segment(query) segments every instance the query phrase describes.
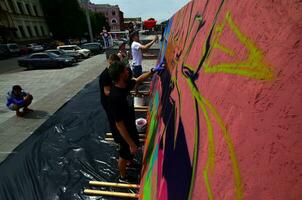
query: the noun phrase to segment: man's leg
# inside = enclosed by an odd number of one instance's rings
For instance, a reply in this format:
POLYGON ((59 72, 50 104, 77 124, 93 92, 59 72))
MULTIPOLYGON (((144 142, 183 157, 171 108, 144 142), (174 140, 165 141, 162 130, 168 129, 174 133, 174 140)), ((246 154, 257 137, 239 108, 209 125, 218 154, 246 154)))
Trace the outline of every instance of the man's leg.
POLYGON ((120 172, 120 176, 119 181, 122 182, 138 182, 135 180, 129 180, 129 176, 128 178, 126 172, 127 163, 131 160, 133 159, 133 155, 131 154, 129 145, 124 141, 121 141, 120 143, 119 158, 118 163, 118 167, 120 172))
POLYGON ((119 156, 118 165, 120 173, 120 177, 123 179, 127 178, 126 177, 126 172, 127 160, 120 157, 119 156))
POLYGON ((24 100, 25 101, 24 106, 24 110, 23 108, 24 112, 29 112, 34 110, 28 108, 28 106, 32 103, 32 99, 33 99, 32 95, 29 95, 25 97, 24 100))

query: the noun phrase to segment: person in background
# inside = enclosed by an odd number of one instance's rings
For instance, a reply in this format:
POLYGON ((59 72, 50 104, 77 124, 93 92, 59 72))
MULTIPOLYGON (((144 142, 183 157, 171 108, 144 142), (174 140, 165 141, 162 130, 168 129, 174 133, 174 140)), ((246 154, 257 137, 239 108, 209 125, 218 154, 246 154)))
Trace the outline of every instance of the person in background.
MULTIPOLYGON (((118 140, 116 133, 115 135, 116 131, 117 133, 115 123, 112 118, 111 113, 110 111, 109 113, 109 96, 111 88, 113 85, 113 83, 111 77, 110 78, 108 67, 106 67, 100 75, 99 77, 99 81, 100 95, 101 103, 106 113, 109 123, 111 132, 113 135, 114 141, 117 142, 118 142, 119 138, 118 140)), ((119 56, 115 54, 111 54, 107 61, 109 66, 110 65, 116 61, 120 61, 120 57, 119 56)))
POLYGON ((13 89, 7 93, 7 104, 6 102, 7 107, 11 110, 16 111, 16 115, 19 117, 23 117, 24 115, 25 114, 33 110, 28 108, 28 106, 32 103, 33 97, 30 93, 25 92, 20 85, 15 85, 11 88, 13 89), (22 109, 23 107, 23 111, 21 113, 20 109, 22 109))
POLYGON ((103 27, 103 29, 101 33, 101 35, 103 39, 104 43, 104 47, 107 48, 110 46, 109 41, 109 36, 110 36, 105 27, 103 27))
POLYGON ((149 43, 144 45, 139 42, 139 33, 136 31, 130 35, 130 36, 133 41, 131 45, 131 51, 133 60, 132 65, 133 76, 136 77, 140 76, 142 73, 142 50, 146 50, 150 48, 158 39, 158 38, 157 34, 154 39, 150 42, 149 43))

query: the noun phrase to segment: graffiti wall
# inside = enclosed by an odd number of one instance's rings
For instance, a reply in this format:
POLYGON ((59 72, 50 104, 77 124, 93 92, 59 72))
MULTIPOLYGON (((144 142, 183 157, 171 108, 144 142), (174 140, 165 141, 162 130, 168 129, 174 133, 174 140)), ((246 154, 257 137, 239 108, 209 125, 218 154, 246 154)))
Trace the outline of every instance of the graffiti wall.
POLYGON ((166 70, 154 76, 152 84, 152 100, 150 104, 148 133, 144 155, 144 164, 141 183, 140 198, 145 200, 154 199, 184 200, 189 199, 238 199, 263 199, 267 200, 278 199, 302 199, 302 193, 302 51, 302 1, 279 0, 275 1, 193 0, 175 14, 169 21, 164 33, 159 61, 166 64, 166 70))

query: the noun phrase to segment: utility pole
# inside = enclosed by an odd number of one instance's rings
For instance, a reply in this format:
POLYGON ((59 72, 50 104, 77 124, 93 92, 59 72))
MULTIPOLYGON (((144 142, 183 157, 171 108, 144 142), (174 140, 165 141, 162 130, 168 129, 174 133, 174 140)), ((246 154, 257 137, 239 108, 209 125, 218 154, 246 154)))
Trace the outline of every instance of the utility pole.
POLYGON ((88 6, 90 2, 90 0, 81 0, 82 3, 84 3, 85 7, 86 16, 88 28, 89 33, 90 37, 90 42, 93 42, 93 37, 91 25, 89 13, 88 6))

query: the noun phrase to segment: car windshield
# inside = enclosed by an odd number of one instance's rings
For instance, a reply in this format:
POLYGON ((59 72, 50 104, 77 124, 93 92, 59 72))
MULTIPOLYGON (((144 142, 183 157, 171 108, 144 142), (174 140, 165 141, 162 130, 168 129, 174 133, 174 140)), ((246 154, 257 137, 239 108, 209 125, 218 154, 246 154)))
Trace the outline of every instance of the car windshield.
POLYGON ((47 54, 50 55, 48 56, 55 58, 60 57, 56 54, 51 52, 47 54))
POLYGON ((52 50, 47 52, 52 53, 58 55, 62 55, 63 53, 63 51, 59 50, 52 50))
POLYGON ((78 46, 75 46, 76 51, 77 50, 81 50, 82 49, 78 46))

